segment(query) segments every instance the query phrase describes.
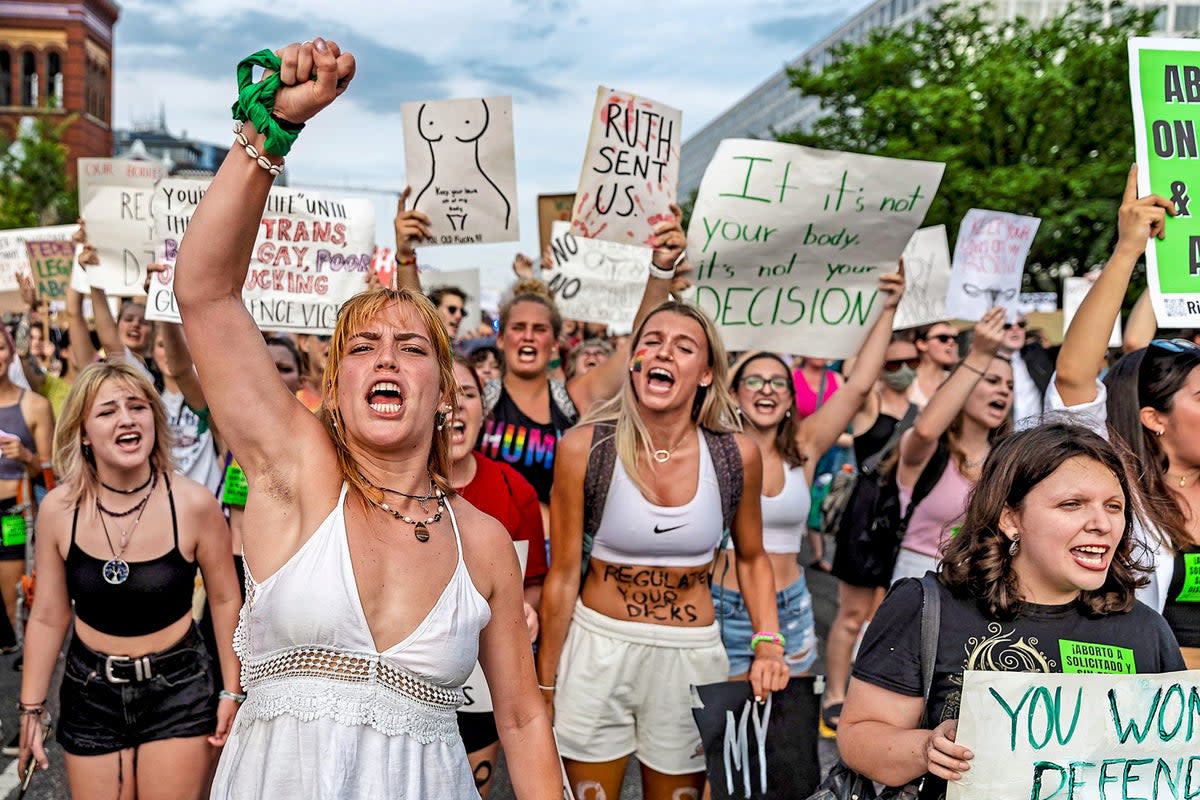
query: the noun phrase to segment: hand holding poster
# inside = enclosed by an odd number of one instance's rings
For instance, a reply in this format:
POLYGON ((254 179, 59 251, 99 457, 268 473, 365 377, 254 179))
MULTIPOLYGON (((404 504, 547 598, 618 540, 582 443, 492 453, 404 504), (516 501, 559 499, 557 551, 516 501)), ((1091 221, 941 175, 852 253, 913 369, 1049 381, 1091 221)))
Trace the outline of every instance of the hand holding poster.
POLYGON ((991 800, 1005 797, 1023 800, 1080 800, 1084 798, 1181 799, 1200 797, 1200 738, 1196 713, 1200 708, 1200 671, 1140 675, 1078 674, 966 671, 956 741, 974 751, 971 767, 960 780, 948 782, 947 800, 991 800))
POLYGON ((1154 310, 1160 327, 1200 327, 1200 200, 1200 139, 1196 136, 1200 111, 1200 41, 1184 39, 1131 38, 1128 44, 1138 173, 1138 190, 1141 195, 1157 194, 1174 205, 1175 216, 1166 218, 1164 239, 1151 238, 1146 252, 1148 283, 1154 310))
POLYGON ((404 103, 402 108, 407 180, 413 191, 413 207, 430 217, 431 245, 492 243, 518 240, 515 164, 512 118, 512 102, 510 96, 404 103))
MULTIPOLYGON (((374 252, 374 206, 368 199, 332 199, 309 192, 279 188, 272 189, 259 229, 242 295, 243 301, 260 329, 298 333, 331 334, 339 307, 347 299, 366 288, 366 278, 374 252)), ((208 187, 208 181, 169 179, 159 182, 154 195, 155 233, 160 242, 160 261, 173 266, 184 231, 208 187)), ((151 282, 146 315, 147 319, 180 322, 173 292, 173 268, 157 274, 151 282)))
POLYGON ((951 262, 945 225, 937 225, 916 231, 905 248, 902 256, 905 267, 906 289, 896 312, 893 324, 893 330, 902 330, 946 320, 946 298, 951 270, 951 262))
POLYGON ((159 162, 122 159, 82 158, 78 160, 79 205, 83 218, 88 224, 88 239, 97 248, 100 264, 89 269, 89 278, 92 284, 103 288, 112 296, 142 296, 146 265, 154 259, 154 229, 151 206, 155 183, 164 176, 164 166, 159 162))
POLYGON ((972 321, 978 321, 988 309, 999 305, 1008 310, 1008 319, 1015 319, 1026 258, 1040 223, 1038 218, 988 210, 970 209, 962 220, 957 238, 946 305, 950 317, 972 321))
POLYGON ((696 303, 717 322, 729 350, 761 349, 843 359, 855 353, 883 307, 877 291, 879 274, 897 270, 898 259, 923 219, 941 180, 944 164, 826 151, 768 141, 723 140, 704 175, 688 231, 688 257, 696 269, 696 303))
MULTIPOLYGON (((1064 279, 1063 297, 1064 333, 1069 328, 1072 320, 1084 298, 1094 283, 1085 277, 1068 277, 1064 279)), ((1108 343, 1109 348, 1122 347, 1122 333, 1120 316, 1114 322, 1114 325, 1108 343)))
POLYGON ((17 274, 30 275, 27 245, 29 241, 69 241, 78 228, 75 224, 46 227, 0 230, 0 311, 20 310, 24 306, 20 297, 16 278, 17 274))
POLYGON ((575 235, 635 245, 650 245, 657 223, 673 219, 669 206, 676 202, 682 122, 681 111, 645 98, 601 86, 598 90, 572 218, 575 235))
POLYGON ((605 323, 622 330, 631 328, 645 288, 653 251, 649 248, 577 236, 568 222, 555 222, 552 226, 551 247, 555 263, 555 270, 545 275, 560 311, 564 317, 589 322, 605 323))
POLYGON ((31 241, 26 244, 32 276, 38 297, 47 301, 65 300, 75 261, 76 244, 69 240, 59 241, 31 241))

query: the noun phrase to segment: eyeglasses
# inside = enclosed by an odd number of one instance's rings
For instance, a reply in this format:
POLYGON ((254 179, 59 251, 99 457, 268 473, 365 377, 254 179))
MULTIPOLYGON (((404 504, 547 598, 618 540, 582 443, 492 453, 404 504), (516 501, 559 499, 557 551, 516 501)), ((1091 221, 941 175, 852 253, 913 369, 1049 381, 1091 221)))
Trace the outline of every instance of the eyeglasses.
POLYGON ((957 336, 950 334, 939 334, 935 335, 927 336, 927 340, 934 340, 942 344, 947 344, 956 340, 957 336))
POLYGON ((761 376, 755 375, 745 376, 740 380, 742 385, 752 391, 758 391, 768 385, 774 390, 780 392, 788 390, 789 386, 788 382, 786 378, 778 377, 767 379, 761 376))
POLYGON ((1021 329, 1025 329, 1028 323, 1024 320, 1021 320, 1015 323, 1005 323, 1002 328, 1006 331, 1011 330, 1014 326, 1021 329))
POLYGON ((919 364, 919 357, 891 360, 885 361, 883 367, 886 372, 894 372, 905 366, 915 370, 919 364))
POLYGON ((451 315, 466 315, 467 310, 464 306, 447 305, 443 307, 446 312, 451 315))
POLYGON ((1191 341, 1186 339, 1175 338, 1169 340, 1159 339, 1155 339, 1151 341, 1150 345, 1166 351, 1173 353, 1194 352, 1200 350, 1200 346, 1191 341))

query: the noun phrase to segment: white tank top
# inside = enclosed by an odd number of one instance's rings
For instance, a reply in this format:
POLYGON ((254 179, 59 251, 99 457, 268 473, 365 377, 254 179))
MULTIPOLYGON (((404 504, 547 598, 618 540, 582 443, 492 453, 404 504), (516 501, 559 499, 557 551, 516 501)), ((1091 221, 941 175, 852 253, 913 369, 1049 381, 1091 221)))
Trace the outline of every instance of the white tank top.
MULTIPOLYGON (((784 468, 784 486, 780 493, 774 496, 763 495, 761 499, 762 517, 762 537, 764 550, 769 553, 793 554, 800 552, 803 539, 807 530, 807 522, 811 504, 811 491, 804 474, 803 465, 784 468)), ((732 542, 726 544, 727 549, 732 548, 732 542)))
POLYGON ((608 562, 618 564, 669 567, 694 567, 710 564, 723 536, 723 520, 719 486, 705 436, 697 431, 700 457, 696 492, 689 502, 681 506, 660 506, 650 503, 632 482, 620 461, 617 457, 599 528, 595 533, 591 555, 608 562))

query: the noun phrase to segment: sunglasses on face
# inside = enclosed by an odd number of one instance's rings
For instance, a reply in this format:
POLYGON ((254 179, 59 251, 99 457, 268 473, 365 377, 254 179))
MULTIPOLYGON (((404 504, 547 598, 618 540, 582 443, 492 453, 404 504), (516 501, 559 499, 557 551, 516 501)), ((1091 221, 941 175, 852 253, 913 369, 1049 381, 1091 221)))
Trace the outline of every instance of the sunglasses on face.
POLYGON ((1176 338, 1168 340, 1160 339, 1153 339, 1149 345, 1166 351, 1173 353, 1194 352, 1200 350, 1200 346, 1189 340, 1176 338))
POLYGON ((1027 321, 1023 320, 1014 323, 1005 323, 1002 328, 1006 331, 1011 330, 1014 326, 1024 330, 1027 326, 1027 321))
POLYGON ((462 306, 448 305, 444 306, 444 310, 451 315, 465 315, 466 312, 466 308, 462 306))
POLYGON ((906 366, 912 369, 916 369, 919 363, 919 357, 891 360, 885 361, 883 368, 888 372, 894 372, 906 366))
POLYGON ((951 334, 938 334, 927 337, 927 341, 932 340, 936 341, 942 344, 948 344, 953 341, 955 341, 957 337, 951 334))
POLYGON ((768 385, 775 391, 782 392, 788 390, 788 382, 786 378, 778 377, 767 379, 761 376, 753 375, 743 377, 741 381, 741 385, 752 391, 757 391, 768 385))

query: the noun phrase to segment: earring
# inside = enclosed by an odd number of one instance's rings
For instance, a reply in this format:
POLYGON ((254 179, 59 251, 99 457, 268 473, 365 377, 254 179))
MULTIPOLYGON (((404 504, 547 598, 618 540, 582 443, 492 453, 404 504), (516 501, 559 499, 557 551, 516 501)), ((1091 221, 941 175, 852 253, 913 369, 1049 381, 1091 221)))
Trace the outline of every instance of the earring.
POLYGON ((1020 539, 1019 534, 1016 534, 1011 541, 1010 547, 1008 549, 1008 553, 1010 557, 1014 557, 1018 554, 1020 546, 1020 539))
POLYGON ((438 431, 442 431, 445 424, 446 416, 445 412, 439 411, 435 415, 435 426, 438 431))
POLYGON ((699 383, 699 388, 708 388, 710 385, 710 383, 701 383, 700 385, 699 383))
POLYGON ((1160 429, 1156 431, 1156 435, 1157 437, 1161 437, 1165 434, 1165 429, 1160 429))
POLYGON ((790 418, 792 412, 790 408, 789 409, 785 411, 785 418, 790 418))

